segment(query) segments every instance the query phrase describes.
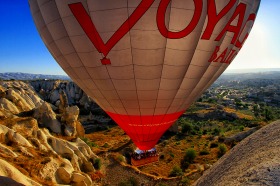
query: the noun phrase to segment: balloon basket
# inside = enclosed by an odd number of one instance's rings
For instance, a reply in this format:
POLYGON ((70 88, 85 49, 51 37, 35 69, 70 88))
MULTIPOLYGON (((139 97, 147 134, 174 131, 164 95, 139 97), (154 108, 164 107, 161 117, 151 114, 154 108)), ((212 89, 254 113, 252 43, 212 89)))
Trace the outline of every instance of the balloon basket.
POLYGON ((155 148, 152 149, 147 151, 142 151, 138 149, 136 149, 134 153, 131 156, 131 164, 136 167, 138 167, 146 165, 154 162, 158 162, 159 161, 159 157, 158 153, 157 153, 155 148))
POLYGON ((154 162, 158 162, 159 160, 158 154, 157 156, 153 157, 148 157, 143 159, 137 160, 136 160, 132 158, 131 159, 131 164, 136 167, 138 167, 146 165, 154 162))

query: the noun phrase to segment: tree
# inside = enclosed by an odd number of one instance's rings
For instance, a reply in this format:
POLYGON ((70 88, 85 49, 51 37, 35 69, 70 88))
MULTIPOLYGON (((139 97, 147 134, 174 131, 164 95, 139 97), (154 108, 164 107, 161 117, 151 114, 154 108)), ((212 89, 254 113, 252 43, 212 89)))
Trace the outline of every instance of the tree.
POLYGON ((235 105, 238 107, 244 106, 243 105, 240 99, 236 98, 235 99, 235 105))
POLYGON ((215 130, 212 131, 212 134, 217 136, 221 133, 221 129, 217 127, 213 129, 215 130))
POLYGON ((187 149, 187 150, 182 161, 181 162, 181 166, 183 169, 187 169, 190 164, 193 163, 194 160, 196 156, 196 151, 192 148, 191 148, 187 149))
POLYGON ((259 105, 255 104, 254 103, 253 110, 255 117, 259 117, 260 116, 260 112, 259 105))
POLYGON ((95 169, 99 170, 101 167, 101 159, 100 158, 96 158, 94 161, 94 165, 93 163, 95 169))
POLYGON ((218 150, 219 150, 218 153, 218 157, 222 157, 227 151, 227 148, 225 144, 220 144, 218 150))
POLYGON ((182 126, 182 133, 190 133, 193 129, 193 127, 191 123, 184 122, 182 126))
POLYGON ((178 176, 182 176, 183 174, 183 173, 182 169, 178 166, 176 166, 178 165, 174 166, 169 175, 171 177, 178 176))
POLYGON ((194 163, 193 162, 196 156, 196 152, 193 148, 189 148, 189 150, 188 148, 185 154, 184 159, 184 160, 190 163, 194 163))
POLYGON ((275 119, 274 118, 274 116, 271 109, 268 107, 266 107, 264 111, 264 114, 265 118, 267 121, 275 119))

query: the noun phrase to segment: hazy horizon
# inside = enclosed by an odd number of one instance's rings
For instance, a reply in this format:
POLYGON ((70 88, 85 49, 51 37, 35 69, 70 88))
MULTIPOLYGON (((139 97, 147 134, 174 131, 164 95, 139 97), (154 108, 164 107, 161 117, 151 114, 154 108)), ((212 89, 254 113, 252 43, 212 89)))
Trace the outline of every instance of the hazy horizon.
MULTIPOLYGON (((222 74, 226 74, 235 73, 235 74, 242 73, 253 73, 270 72, 277 72, 279 71, 280 73, 280 68, 253 68, 249 69, 249 68, 247 69, 228 69, 222 74)), ((66 76, 70 77, 66 74, 53 74, 41 73, 37 73, 21 72, 16 71, 12 72, 13 71, 9 72, 0 72, 0 74, 11 73, 18 74, 16 73, 21 74, 25 74, 40 75, 44 75, 61 76, 66 76)))

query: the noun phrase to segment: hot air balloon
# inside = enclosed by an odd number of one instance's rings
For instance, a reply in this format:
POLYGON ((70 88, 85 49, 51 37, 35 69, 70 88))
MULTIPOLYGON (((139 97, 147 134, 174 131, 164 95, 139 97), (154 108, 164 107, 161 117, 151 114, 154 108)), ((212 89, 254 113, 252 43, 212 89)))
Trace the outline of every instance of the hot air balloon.
POLYGON ((123 0, 29 0, 31 12, 38 31, 47 48, 58 63, 77 85, 83 89, 130 137, 138 148, 142 150, 152 149, 156 144, 162 135, 193 102, 216 80, 230 64, 242 47, 250 32, 256 17, 259 6, 261 0, 123 0))

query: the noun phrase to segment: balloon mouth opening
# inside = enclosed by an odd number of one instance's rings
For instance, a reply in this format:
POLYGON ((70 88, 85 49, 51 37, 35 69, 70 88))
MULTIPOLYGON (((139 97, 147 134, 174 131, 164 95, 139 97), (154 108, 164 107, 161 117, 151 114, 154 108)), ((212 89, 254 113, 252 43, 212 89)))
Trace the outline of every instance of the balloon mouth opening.
POLYGON ((142 150, 149 150, 155 147, 161 137, 167 129, 171 127, 173 123, 177 120, 180 115, 184 113, 184 111, 159 115, 127 115, 114 113, 106 111, 107 114, 121 127, 130 138, 133 142, 135 146, 142 150))
POLYGON ((136 150, 143 151, 149 151, 153 149, 156 149, 155 146, 157 144, 158 140, 146 141, 148 142, 142 141, 137 141, 132 139, 132 140, 136 147, 136 150))

